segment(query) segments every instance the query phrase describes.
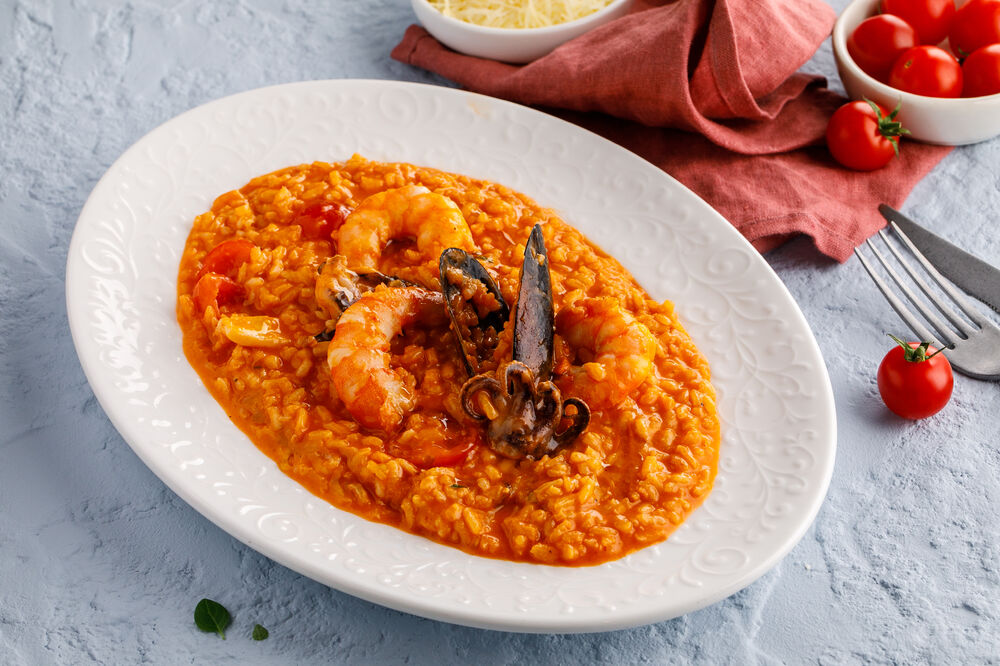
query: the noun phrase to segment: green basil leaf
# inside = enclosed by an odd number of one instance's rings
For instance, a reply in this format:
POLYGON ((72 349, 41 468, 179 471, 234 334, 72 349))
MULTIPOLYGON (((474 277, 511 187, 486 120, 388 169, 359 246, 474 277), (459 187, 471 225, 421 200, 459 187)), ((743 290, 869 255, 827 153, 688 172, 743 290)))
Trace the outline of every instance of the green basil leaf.
POLYGON ((266 640, 269 636, 269 632, 266 628, 259 624, 255 624, 252 632, 252 636, 253 640, 257 641, 266 640))
POLYGON ((194 613, 194 620, 197 627, 202 631, 217 633, 221 638, 225 639, 225 635, 224 630, 228 627, 231 622, 231 617, 227 609, 217 602, 204 597, 196 606, 194 613))

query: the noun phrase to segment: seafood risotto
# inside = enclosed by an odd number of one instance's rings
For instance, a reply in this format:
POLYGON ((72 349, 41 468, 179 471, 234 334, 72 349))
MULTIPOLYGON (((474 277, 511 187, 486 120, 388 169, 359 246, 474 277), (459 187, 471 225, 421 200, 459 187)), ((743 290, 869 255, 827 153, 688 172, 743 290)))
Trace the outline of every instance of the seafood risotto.
POLYGON ((550 211, 502 185, 408 164, 378 163, 355 156, 343 164, 303 164, 264 175, 220 197, 194 221, 179 267, 177 312, 188 360, 237 426, 290 477, 339 508, 482 556, 556 565, 595 565, 663 540, 702 502, 712 487, 719 454, 719 422, 707 364, 677 320, 670 302, 654 302, 619 263, 550 211))

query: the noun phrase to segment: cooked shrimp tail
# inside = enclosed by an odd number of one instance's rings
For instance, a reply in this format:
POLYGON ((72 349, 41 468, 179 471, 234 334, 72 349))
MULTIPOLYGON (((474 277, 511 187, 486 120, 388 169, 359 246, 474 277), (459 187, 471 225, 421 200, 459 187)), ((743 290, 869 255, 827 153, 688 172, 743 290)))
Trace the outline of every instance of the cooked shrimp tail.
POLYGON ((439 255, 447 247, 457 247, 473 253, 477 249, 470 230, 461 210, 451 199, 418 185, 411 185, 384 191, 369 197, 350 213, 338 233, 338 251, 346 257, 349 269, 360 272, 378 271, 383 249, 390 240, 404 237, 414 239, 418 250, 429 261, 437 262, 439 255))
POLYGON ((322 265, 316 282, 315 295, 317 303, 334 321, 338 320, 342 313, 363 294, 373 290, 380 285, 395 287, 419 286, 412 282, 395 276, 386 275, 375 271, 358 273, 348 268, 346 258, 342 255, 335 255, 322 265))
POLYGON ((562 385, 566 393, 583 399, 592 407, 597 408, 615 405, 625 399, 647 379, 652 372, 657 347, 655 338, 648 328, 623 309, 614 298, 587 298, 578 301, 560 311, 556 319, 557 330, 572 347, 586 351, 593 359, 573 367, 562 385))
POLYGON ((441 325, 447 321, 442 294, 417 287, 387 288, 382 287, 362 295, 344 311, 338 322, 327 352, 332 382, 341 400, 354 419, 365 427, 390 433, 396 431, 415 404, 414 378, 402 369, 391 367, 390 344, 407 327, 419 323, 441 325))

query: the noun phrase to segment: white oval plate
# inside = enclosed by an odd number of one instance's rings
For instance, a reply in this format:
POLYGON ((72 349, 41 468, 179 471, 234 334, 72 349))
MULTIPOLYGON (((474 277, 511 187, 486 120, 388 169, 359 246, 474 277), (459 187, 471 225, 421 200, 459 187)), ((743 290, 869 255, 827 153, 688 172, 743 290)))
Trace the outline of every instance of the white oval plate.
POLYGON ((801 539, 823 501, 832 472, 836 443, 833 394, 817 344, 793 299, 759 254, 714 210, 659 169, 618 146, 566 122, 519 105, 447 88, 387 81, 335 80, 298 83, 256 90, 218 100, 178 116, 142 138, 115 163, 95 187, 77 222, 67 264, 67 305, 72 334, 84 370, 105 412, 139 457, 177 494, 228 533, 283 565, 349 594, 421 616, 478 627, 529 632, 575 632, 611 630, 669 619, 726 598, 766 572, 801 539), (231 423, 184 358, 175 311, 177 264, 193 220, 220 194, 274 169, 314 160, 341 161, 356 152, 374 160, 411 162, 503 183, 548 206, 625 264, 656 299, 672 299, 686 328, 710 362, 722 420, 723 440, 718 477, 710 497, 668 541, 598 567, 560 568, 479 558, 338 510, 310 494, 285 475, 231 423))

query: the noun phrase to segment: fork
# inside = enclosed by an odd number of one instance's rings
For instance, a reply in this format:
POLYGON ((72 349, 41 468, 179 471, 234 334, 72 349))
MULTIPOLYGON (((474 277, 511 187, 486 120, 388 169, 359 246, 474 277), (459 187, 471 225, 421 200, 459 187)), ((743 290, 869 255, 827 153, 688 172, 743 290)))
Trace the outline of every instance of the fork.
POLYGON ((943 298, 931 288, 910 261, 905 260, 902 253, 891 240, 885 229, 878 232, 884 244, 925 296, 921 298, 905 283, 870 237, 865 243, 898 289, 919 312, 930 327, 926 326, 880 276, 858 248, 855 253, 870 276, 891 306, 922 342, 926 341, 946 350, 945 354, 955 369, 971 377, 989 380, 1000 380, 1000 328, 988 319, 948 282, 938 272, 895 223, 890 222, 889 226, 923 268, 926 275, 953 301, 953 305, 947 304, 943 298), (928 299, 950 323, 946 322, 926 304, 928 299), (957 310, 965 314, 964 319, 957 310))

